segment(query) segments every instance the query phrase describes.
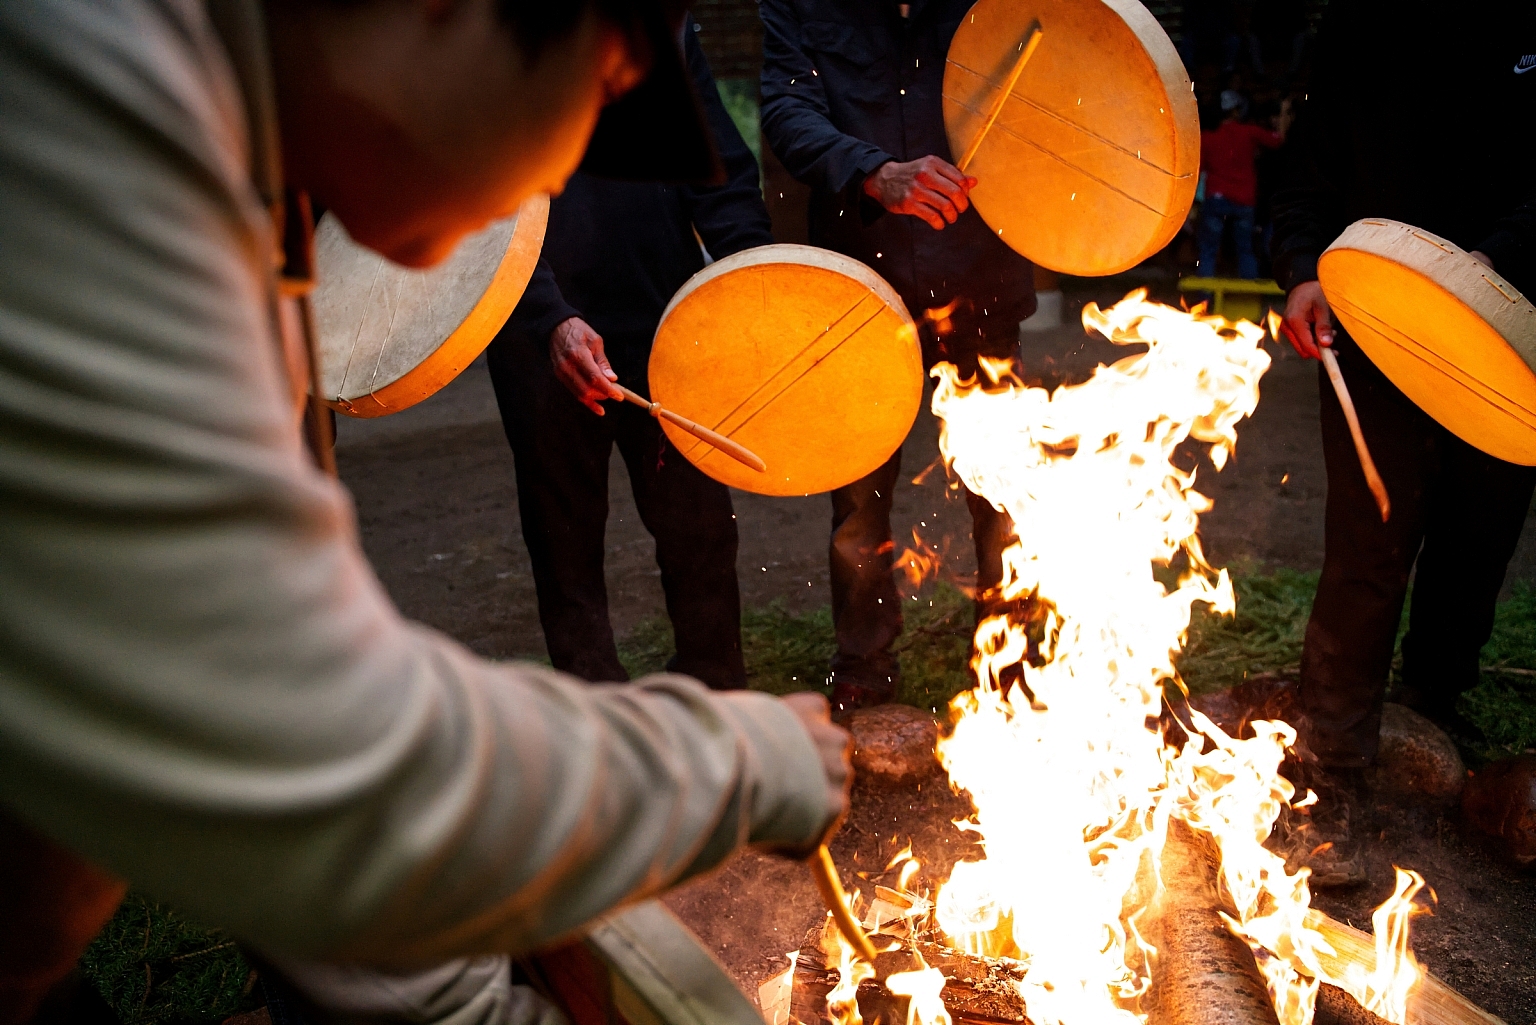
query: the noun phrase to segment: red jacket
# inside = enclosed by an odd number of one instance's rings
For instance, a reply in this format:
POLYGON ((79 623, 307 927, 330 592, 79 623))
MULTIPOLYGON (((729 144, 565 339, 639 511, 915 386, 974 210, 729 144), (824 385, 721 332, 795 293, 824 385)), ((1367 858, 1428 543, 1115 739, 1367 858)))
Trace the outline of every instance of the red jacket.
POLYGON ((1271 149, 1279 147, 1283 140, 1278 133, 1258 126, 1229 120, 1224 122, 1215 130, 1202 132, 1201 163, 1207 174, 1205 196, 1220 196, 1239 205, 1252 206, 1256 203, 1257 181, 1255 166, 1257 152, 1260 147, 1271 149))

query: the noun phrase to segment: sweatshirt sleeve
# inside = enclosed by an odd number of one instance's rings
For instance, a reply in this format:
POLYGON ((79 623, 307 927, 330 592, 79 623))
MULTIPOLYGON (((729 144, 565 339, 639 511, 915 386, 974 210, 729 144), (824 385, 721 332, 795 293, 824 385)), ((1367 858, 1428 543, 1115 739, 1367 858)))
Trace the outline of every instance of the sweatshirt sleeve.
POLYGON ((687 31, 684 50, 690 73, 699 96, 725 172, 725 180, 721 185, 684 187, 683 193, 694 226, 711 256, 718 259, 740 251, 773 242, 769 216, 762 195, 758 165, 721 99, 717 85, 695 33, 687 31))
POLYGON ((536 666, 481 661, 447 638, 401 619, 361 554, 349 495, 306 461, 274 338, 270 226, 248 182, 240 96, 199 4, 41 0, 0 8, 0 400, 0 801, 7 810, 148 893, 272 953, 407 966, 473 952, 522 952, 573 932, 609 908, 652 895, 747 843, 801 847, 814 842, 834 813, 814 745, 787 706, 762 694, 717 695, 679 676, 597 688, 536 666))
POLYGON ((761 74, 762 125, 769 147, 795 179, 829 194, 839 194, 856 185, 881 165, 895 159, 877 146, 842 132, 831 121, 824 85, 803 46, 800 20, 790 0, 762 0, 759 7, 764 29, 764 61, 761 74))

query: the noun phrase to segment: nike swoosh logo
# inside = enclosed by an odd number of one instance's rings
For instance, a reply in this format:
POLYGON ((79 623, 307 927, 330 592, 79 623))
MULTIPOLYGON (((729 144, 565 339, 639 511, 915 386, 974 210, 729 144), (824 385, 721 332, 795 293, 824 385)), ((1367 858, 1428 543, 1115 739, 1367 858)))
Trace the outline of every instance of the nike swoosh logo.
POLYGON ((1513 69, 1514 73, 1518 75, 1526 73, 1536 69, 1536 55, 1527 55, 1519 60, 1513 69))

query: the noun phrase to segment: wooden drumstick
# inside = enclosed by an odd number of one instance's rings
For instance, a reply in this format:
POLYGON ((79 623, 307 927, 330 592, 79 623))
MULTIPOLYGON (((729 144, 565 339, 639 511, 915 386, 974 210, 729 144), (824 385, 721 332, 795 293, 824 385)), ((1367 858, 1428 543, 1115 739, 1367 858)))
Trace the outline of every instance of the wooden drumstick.
POLYGON ((877 953, 872 942, 854 917, 828 849, 824 843, 810 859, 808 863, 822 900, 831 913, 841 933, 859 956, 872 964, 875 960, 877 953))
POLYGON ((627 401, 647 409, 653 417, 665 419, 704 442, 741 463, 759 472, 765 472, 767 468, 765 462, 749 449, 714 431, 704 427, 678 414, 664 408, 658 403, 650 401, 625 386, 614 384, 627 401))
POLYGON ((1385 486, 1377 471, 1362 433, 1354 406, 1338 364, 1336 355, 1330 347, 1319 345, 1319 353, 1347 421, 1367 483, 1378 505, 1383 523, 1388 520, 1390 513, 1390 500, 1385 486))
POLYGON ((1028 29, 1024 40, 1020 45, 1019 54, 1004 84, 979 132, 975 135, 957 166, 960 171, 964 172, 975 156, 983 140, 993 126, 1013 90, 1024 67, 1044 36, 1040 23, 1037 18, 1028 29))

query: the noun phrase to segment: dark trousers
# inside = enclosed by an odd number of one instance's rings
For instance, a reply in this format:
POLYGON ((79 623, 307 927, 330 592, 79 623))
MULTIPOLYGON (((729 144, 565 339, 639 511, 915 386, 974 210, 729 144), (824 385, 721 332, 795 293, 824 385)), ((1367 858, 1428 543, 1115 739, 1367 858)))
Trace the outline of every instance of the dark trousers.
POLYGON ((609 615, 604 572, 604 539, 608 508, 609 457, 615 444, 624 460, 641 520, 652 536, 677 652, 667 667, 719 689, 742 688, 746 681, 740 641, 740 602, 736 572, 737 532, 728 488, 701 473, 667 442, 657 422, 638 406, 609 402, 600 418, 578 403, 555 377, 547 355, 508 337, 490 347, 488 361, 506 435, 513 450, 522 529, 533 567, 540 618, 553 666, 591 682, 628 680, 617 653, 609 615))
POLYGON ((1222 240, 1227 224, 1232 224, 1238 277, 1245 279, 1257 278, 1258 266, 1253 244, 1254 222, 1254 208, 1233 202, 1222 196, 1207 196, 1202 206, 1197 227, 1198 269, 1201 276, 1216 277, 1222 240))
POLYGON ((1491 634, 1495 604, 1531 502, 1536 470, 1494 459, 1460 440, 1413 405, 1342 332, 1335 347, 1368 445, 1391 499, 1391 518, 1384 524, 1366 484, 1343 413, 1325 372, 1319 368, 1322 437, 1328 479, 1325 562, 1305 638, 1299 695, 1308 745, 1323 765, 1340 768, 1369 766, 1377 751, 1381 709, 1410 575, 1414 574, 1409 630, 1403 642, 1403 685, 1421 712, 1443 721, 1453 716, 1457 698, 1479 681, 1479 652, 1491 634))
MULTIPOLYGON (((831 664, 834 680, 855 683, 893 698, 900 684, 898 659, 891 649, 903 628, 901 602, 893 575, 895 551, 890 520, 893 494, 899 478, 902 452, 899 448, 886 463, 866 477, 831 492, 832 522, 829 556, 836 651, 831 664)), ((1002 581, 1002 552, 1014 535, 1010 517, 961 485, 971 516, 977 565, 978 616, 983 615, 986 593, 1002 581)), ((1016 357, 1019 351, 1015 323, 996 335, 971 344, 951 336, 940 341, 924 331, 923 342, 925 368, 944 360, 956 363, 964 377, 976 374, 978 353, 1001 358, 1016 357)))

